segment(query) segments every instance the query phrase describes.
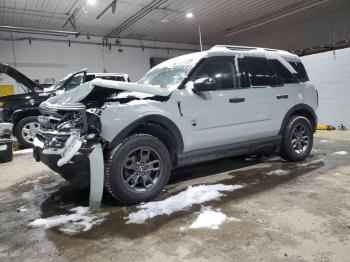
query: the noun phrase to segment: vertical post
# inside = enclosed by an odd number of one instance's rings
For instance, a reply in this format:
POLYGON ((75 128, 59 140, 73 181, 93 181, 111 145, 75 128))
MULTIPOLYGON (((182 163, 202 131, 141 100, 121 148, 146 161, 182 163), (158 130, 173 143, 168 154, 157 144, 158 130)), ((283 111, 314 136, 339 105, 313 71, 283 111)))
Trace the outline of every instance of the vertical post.
POLYGON ((200 47, 201 53, 203 51, 202 44, 202 43, 201 28, 199 24, 198 28, 199 34, 200 47))
POLYGON ((90 208, 99 208, 101 204, 104 186, 104 162, 102 148, 100 143, 98 143, 95 147, 91 153, 89 157, 90 167, 90 191, 89 204, 90 208))

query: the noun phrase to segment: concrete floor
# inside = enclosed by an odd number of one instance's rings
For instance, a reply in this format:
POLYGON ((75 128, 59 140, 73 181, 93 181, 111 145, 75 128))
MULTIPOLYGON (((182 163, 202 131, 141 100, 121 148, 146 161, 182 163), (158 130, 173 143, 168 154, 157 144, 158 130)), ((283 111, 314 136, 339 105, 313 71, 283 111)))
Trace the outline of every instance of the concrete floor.
POLYGON ((191 224, 198 215, 201 205, 195 205, 190 208, 170 215, 159 216, 149 220, 144 225, 126 224, 124 217, 138 208, 122 206, 107 195, 104 199, 104 207, 98 212, 109 212, 107 220, 88 231, 71 236, 64 234, 56 228, 49 229, 33 228, 28 225, 33 219, 67 213, 70 208, 87 204, 88 192, 78 192, 64 182, 60 177, 40 163, 35 163, 30 154, 16 155, 13 162, 0 165, 1 180, 0 185, 0 261, 69 261, 73 260, 96 261, 196 261, 349 261, 350 252, 350 155, 332 154, 337 151, 346 151, 350 153, 350 131, 325 131, 316 133, 314 149, 311 156, 303 163, 289 163, 275 157, 271 158, 254 159, 230 158, 190 167, 175 171, 167 189, 159 199, 164 199, 185 189, 188 185, 209 184, 243 184, 244 188, 233 192, 225 193, 225 197, 204 204, 215 209, 220 208, 226 215, 239 218, 240 222, 233 221, 222 224, 218 230, 204 229, 195 229, 180 231, 181 227, 191 224), (277 169, 293 170, 289 175, 265 175, 270 171, 277 169))

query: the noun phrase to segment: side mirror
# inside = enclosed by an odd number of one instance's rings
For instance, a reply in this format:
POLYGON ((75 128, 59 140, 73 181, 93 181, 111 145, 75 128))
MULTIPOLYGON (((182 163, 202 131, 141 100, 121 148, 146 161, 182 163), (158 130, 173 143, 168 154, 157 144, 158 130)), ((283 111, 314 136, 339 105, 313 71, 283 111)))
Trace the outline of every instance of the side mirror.
POLYGON ((216 82, 214 78, 209 77, 205 77, 196 80, 193 85, 193 91, 196 92, 212 91, 216 89, 216 82))

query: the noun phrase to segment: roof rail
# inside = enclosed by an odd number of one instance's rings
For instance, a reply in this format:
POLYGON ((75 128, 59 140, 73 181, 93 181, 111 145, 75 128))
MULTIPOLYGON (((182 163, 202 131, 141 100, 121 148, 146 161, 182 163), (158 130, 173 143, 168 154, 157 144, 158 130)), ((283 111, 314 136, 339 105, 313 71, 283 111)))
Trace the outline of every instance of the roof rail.
POLYGON ((262 49, 266 51, 272 51, 276 52, 280 50, 274 49, 258 47, 244 46, 225 45, 216 45, 211 48, 211 49, 220 48, 226 48, 230 50, 239 50, 243 51, 252 50, 262 49))

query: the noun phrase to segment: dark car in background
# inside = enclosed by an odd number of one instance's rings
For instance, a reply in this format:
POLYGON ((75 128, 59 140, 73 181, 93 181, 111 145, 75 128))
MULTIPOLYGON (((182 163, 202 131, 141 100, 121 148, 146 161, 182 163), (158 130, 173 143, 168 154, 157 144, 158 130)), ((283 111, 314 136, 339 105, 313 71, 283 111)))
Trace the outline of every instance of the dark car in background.
POLYGON ((6 74, 12 78, 21 86, 25 93, 0 97, 0 122, 9 122, 13 124, 13 133, 21 147, 26 148, 31 147, 37 132, 39 125, 37 118, 39 114, 39 105, 50 97, 73 89, 83 83, 98 78, 117 81, 130 82, 129 76, 127 74, 119 73, 88 73, 86 69, 70 74, 55 84, 48 87, 46 87, 39 85, 17 70, 5 64, 0 63, 0 73, 6 74))

